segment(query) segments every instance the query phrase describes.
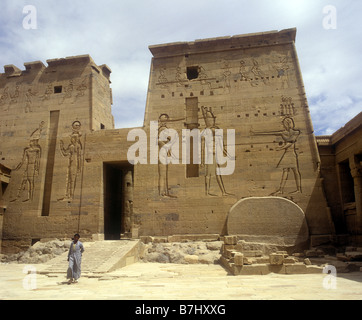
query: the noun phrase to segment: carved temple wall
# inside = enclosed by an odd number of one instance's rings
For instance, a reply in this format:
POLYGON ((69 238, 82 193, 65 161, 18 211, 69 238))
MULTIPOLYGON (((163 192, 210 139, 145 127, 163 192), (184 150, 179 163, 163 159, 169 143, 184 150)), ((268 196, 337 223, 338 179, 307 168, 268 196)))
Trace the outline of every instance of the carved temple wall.
MULTIPOLYGON (((72 236, 77 231, 84 237, 117 238, 121 233, 131 237, 148 236, 165 236, 185 234, 227 234, 228 211, 241 199, 251 197, 283 197, 297 204, 305 214, 310 235, 330 235, 335 233, 330 209, 323 192, 320 174, 320 160, 295 47, 295 28, 282 31, 218 38, 151 46, 152 59, 144 124, 141 128, 115 129, 111 109, 110 69, 105 65, 97 66, 89 56, 83 56, 49 60, 47 68, 40 62, 26 63, 24 72, 11 65, 5 67, 5 73, 0 75, 0 145, 1 163, 11 169, 11 182, 5 192, 6 212, 3 217, 3 248, 9 252, 13 246, 26 246, 34 239, 72 236), (235 155, 228 146, 225 151, 227 161, 234 161, 235 166, 230 175, 216 175, 217 165, 202 163, 183 164, 181 160, 183 153, 184 129, 210 130, 214 133, 223 128, 223 141, 227 143, 227 130, 235 131, 235 155), (131 130, 144 131, 147 138, 147 145, 139 145, 146 153, 146 164, 130 165, 127 153, 136 142, 127 138, 131 130), (172 135, 179 144, 177 148, 164 152, 162 140, 153 147, 150 137, 154 131, 158 136, 173 128, 172 135), (159 162, 162 157, 178 158, 173 152, 178 149, 179 161, 166 165, 159 162), (158 159, 152 160, 156 152, 158 159)), ((268 228, 264 221, 254 221, 264 228, 268 228)))
POLYGON ((89 55, 47 60, 47 66, 38 61, 24 64, 26 70, 21 70, 12 65, 4 66, 5 73, 0 74, 0 143, 1 163, 11 169, 11 181, 4 195, 6 202, 6 211, 4 215, 3 239, 26 239, 43 238, 64 235, 68 236, 72 225, 77 224, 78 206, 83 175, 84 149, 87 135, 92 131, 114 127, 111 111, 111 94, 109 86, 110 69, 105 65, 97 66, 89 55))
POLYGON ((134 211, 142 222, 141 233, 157 235, 181 233, 226 233, 225 224, 230 207, 242 198, 274 195, 288 198, 300 206, 306 215, 311 234, 328 234, 332 232, 333 226, 322 189, 319 174, 319 156, 295 46, 295 28, 286 31, 201 40, 185 43, 177 43, 149 47, 153 55, 144 125, 146 132, 151 121, 163 122, 159 115, 167 114, 166 127, 177 130, 181 142, 182 129, 214 127, 224 129, 225 141, 227 129, 235 129, 235 170, 233 174, 222 176, 218 180, 213 171, 210 179, 205 177, 208 168, 200 166, 190 176, 186 165, 169 164, 168 169, 168 194, 161 195, 158 188, 160 171, 157 165, 151 166, 138 165, 135 170, 135 198, 134 211), (203 111, 211 110, 205 117, 203 111))

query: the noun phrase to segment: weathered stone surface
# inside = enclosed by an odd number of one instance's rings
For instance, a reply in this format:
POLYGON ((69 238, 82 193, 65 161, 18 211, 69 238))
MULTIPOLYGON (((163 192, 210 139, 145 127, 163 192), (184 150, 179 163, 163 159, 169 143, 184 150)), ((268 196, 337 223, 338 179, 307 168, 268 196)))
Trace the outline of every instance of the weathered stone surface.
POLYGON ((273 265, 283 265, 284 261, 284 256, 282 254, 278 254, 274 253, 276 254, 270 254, 270 264, 273 265))
POLYGON ((208 242, 207 241, 206 246, 208 250, 219 251, 221 250, 223 243, 222 241, 211 241, 213 242, 208 242))
MULTIPOLYGON (((224 234, 240 234, 248 238, 271 244, 287 246, 302 243, 308 235, 301 220, 277 196, 292 198, 306 214, 311 235, 330 235, 333 230, 318 170, 320 162, 294 44, 296 33, 294 29, 249 35, 201 40, 182 43, 151 46, 152 60, 144 125, 140 128, 114 128, 110 82, 111 69, 104 65, 97 65, 88 55, 48 60, 48 67, 38 61, 26 63, 24 72, 12 65, 5 66, 5 74, 0 74, 0 146, 4 167, 13 168, 10 182, 0 197, 1 207, 6 208, 3 219, 2 245, 5 251, 31 244, 33 240, 48 237, 70 237, 78 231, 83 238, 106 239, 118 239, 122 237, 154 237, 153 242, 217 240, 224 234), (148 139, 154 132, 156 139, 165 128, 174 130, 181 144, 184 140, 183 129, 218 130, 235 130, 235 154, 227 158, 228 164, 236 164, 231 175, 217 175, 216 158, 213 164, 180 162, 168 167, 150 159, 151 152, 160 155, 157 144, 145 150, 145 163, 134 166, 129 162, 127 151, 134 145, 127 137, 132 129, 143 130, 148 139), (245 216, 229 214, 229 223, 226 227, 227 212, 238 200, 247 196, 255 197, 273 195, 266 203, 251 206, 252 210, 245 216)), ((357 177, 358 167, 352 167, 353 175, 357 177)))
POLYGON ((244 255, 241 253, 237 253, 236 255, 235 253, 234 260, 234 264, 237 266, 243 266, 244 264, 244 255))
POLYGON ((218 263, 221 255, 219 250, 211 250, 207 248, 207 243, 203 242, 186 242, 179 243, 173 242, 175 243, 148 243, 141 258, 145 262, 173 263, 183 264, 188 263, 192 263, 213 264, 218 263))
POLYGON ((239 201, 230 209, 227 222, 228 234, 234 234, 241 235, 246 238, 257 239, 262 242, 264 242, 278 245, 293 246, 300 244, 308 240, 309 233, 307 224, 304 213, 300 207, 291 201, 284 198, 276 197, 254 197, 243 199, 239 201))
POLYGON ((247 251, 243 250, 242 253, 243 253, 245 257, 261 257, 262 255, 262 251, 258 250, 247 251))
POLYGON ((312 250, 307 250, 304 252, 305 256, 310 258, 311 257, 317 257, 324 256, 324 252, 322 250, 316 249, 310 249, 312 250))
POLYGON ((184 258, 185 262, 189 264, 195 264, 199 263, 199 257, 196 255, 186 255, 184 258))
POLYGON ((19 253, 6 255, 2 255, 0 262, 7 263, 38 264, 44 263, 60 255, 69 250, 69 241, 54 240, 47 242, 38 242, 32 246, 27 250, 19 253))
POLYGON ((321 273, 322 275, 323 267, 311 265, 299 264, 286 264, 285 267, 285 273, 288 274, 304 274, 317 273, 321 273))

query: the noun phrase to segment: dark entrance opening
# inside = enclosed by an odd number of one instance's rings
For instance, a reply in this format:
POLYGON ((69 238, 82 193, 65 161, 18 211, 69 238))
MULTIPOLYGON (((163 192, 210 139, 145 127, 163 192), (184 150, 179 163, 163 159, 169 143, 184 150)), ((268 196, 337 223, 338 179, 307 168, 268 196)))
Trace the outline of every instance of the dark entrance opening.
POLYGON ((133 189, 133 166, 126 162, 108 162, 103 164, 104 198, 104 240, 120 240, 123 236, 127 238, 131 230, 130 229, 130 217, 132 212, 130 210, 130 203, 132 200, 132 192, 129 191, 133 189))
POLYGON ((188 80, 190 80, 197 79, 199 75, 199 68, 198 66, 194 66, 192 67, 187 67, 187 76, 188 80))

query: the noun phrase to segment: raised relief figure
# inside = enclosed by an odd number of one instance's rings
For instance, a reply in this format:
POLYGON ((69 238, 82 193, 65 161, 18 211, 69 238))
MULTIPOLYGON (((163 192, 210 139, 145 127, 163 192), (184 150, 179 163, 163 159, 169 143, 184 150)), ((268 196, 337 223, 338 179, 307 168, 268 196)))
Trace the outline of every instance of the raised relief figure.
MULTIPOLYGON (((202 112, 206 127, 202 133, 201 154, 201 166, 205 166, 205 194, 208 196, 218 196, 210 192, 212 178, 215 178, 223 196, 233 195, 226 192, 226 191, 222 177, 222 175, 217 174, 217 170, 220 166, 217 162, 216 151, 218 140, 215 135, 217 129, 221 129, 215 125, 216 117, 212 111, 211 106, 210 108, 202 107, 202 112)), ((223 151, 224 155, 230 157, 226 150, 223 146, 223 151)))
POLYGON ((76 102, 77 98, 82 97, 85 95, 85 92, 87 88, 86 82, 87 80, 87 78, 84 78, 80 85, 78 85, 76 89, 78 93, 76 95, 73 103, 76 102))
POLYGON ((31 134, 30 138, 29 147, 24 148, 22 161, 18 164, 14 171, 16 171, 23 167, 24 169, 22 180, 15 199, 11 200, 11 202, 15 202, 21 197, 22 191, 26 190, 26 199, 23 200, 23 202, 27 202, 33 200, 34 192, 34 183, 35 177, 39 175, 40 163, 41 154, 42 150, 40 144, 39 146, 39 141, 44 124, 44 122, 41 122, 38 129, 37 129, 31 134))
POLYGON ((19 86, 16 86, 16 87, 13 94, 10 93, 10 99, 9 104, 7 110, 7 112, 12 104, 16 104, 17 103, 17 99, 18 99, 20 95, 19 86))
POLYGON ((64 94, 62 98, 59 102, 59 104, 63 104, 64 103, 66 99, 70 99, 72 96, 74 88, 73 81, 74 80, 70 80, 68 86, 67 85, 64 89, 64 94))
POLYGON ((25 113, 32 112, 32 98, 34 95, 35 97, 37 93, 32 92, 32 90, 30 87, 25 95, 26 96, 26 100, 25 113))
POLYGON ((65 197, 57 200, 71 201, 74 197, 74 193, 76 185, 77 178, 82 169, 82 144, 80 140, 82 135, 80 131, 81 125, 80 121, 74 121, 72 125, 73 132, 70 136, 70 142, 68 146, 64 148, 64 144, 63 140, 60 140, 60 151, 63 156, 68 158, 67 174, 66 179, 66 188, 65 197))
POLYGON ((163 68, 159 71, 160 75, 158 78, 158 84, 162 85, 161 86, 161 88, 168 88, 168 80, 165 75, 166 69, 167 68, 163 68))
POLYGON ((38 97, 43 101, 48 100, 49 100, 51 95, 52 93, 53 95, 53 87, 52 83, 49 83, 47 86, 46 90, 45 91, 44 95, 38 97))
POLYGON ((158 186, 159 190, 159 195, 163 197, 176 198, 176 196, 170 194, 169 189, 168 182, 168 178, 169 160, 172 156, 172 141, 176 141, 176 139, 172 139, 169 135, 173 132, 168 129, 167 122, 169 121, 169 117, 166 113, 159 116, 158 138, 159 156, 158 164, 159 182, 158 186))
POLYGON ((187 76, 185 72, 182 72, 182 71, 181 67, 177 67, 176 70, 175 80, 177 84, 177 86, 184 86, 184 83, 187 82, 187 76))
POLYGON ((281 57, 279 60, 279 62, 275 64, 275 68, 278 74, 277 78, 278 77, 280 79, 281 83, 281 89, 285 89, 289 87, 289 80, 287 70, 289 69, 288 62, 288 58, 286 57, 281 57))
POLYGON ((271 135, 280 136, 283 141, 280 147, 277 148, 278 151, 284 151, 276 167, 283 169, 281 181, 278 190, 271 194, 272 195, 284 194, 284 189, 289 176, 290 171, 293 172, 296 185, 296 190, 289 194, 302 193, 301 180, 301 175, 299 170, 298 155, 296 151, 296 143, 300 135, 301 131, 295 128, 295 124, 293 118, 287 117, 282 120, 284 130, 279 131, 259 132, 250 131, 251 135, 271 135))
POLYGON ((223 85, 225 93, 230 93, 231 87, 230 81, 231 73, 229 63, 230 62, 224 61, 223 66, 224 71, 223 72, 223 79, 224 85, 223 85))
POLYGON ((250 78, 249 73, 250 75, 250 71, 247 68, 246 64, 244 60, 241 60, 240 63, 239 72, 241 79, 241 81, 248 81, 250 78))

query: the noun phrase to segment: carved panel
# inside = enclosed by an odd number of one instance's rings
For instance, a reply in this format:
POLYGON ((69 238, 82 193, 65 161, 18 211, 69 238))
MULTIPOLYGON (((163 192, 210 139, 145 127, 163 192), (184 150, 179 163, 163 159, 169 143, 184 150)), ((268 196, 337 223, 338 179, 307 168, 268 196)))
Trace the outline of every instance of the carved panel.
POLYGON ((23 196, 23 192, 25 191, 25 198, 22 202, 27 202, 33 200, 35 185, 35 177, 39 175, 40 161, 42 153, 42 149, 39 144, 39 140, 44 126, 44 122, 41 122, 38 129, 33 132, 30 137, 30 141, 28 146, 24 148, 22 161, 18 164, 14 171, 18 171, 22 168, 24 169, 22 179, 15 199, 12 199, 11 202, 14 202, 18 200, 23 196))

